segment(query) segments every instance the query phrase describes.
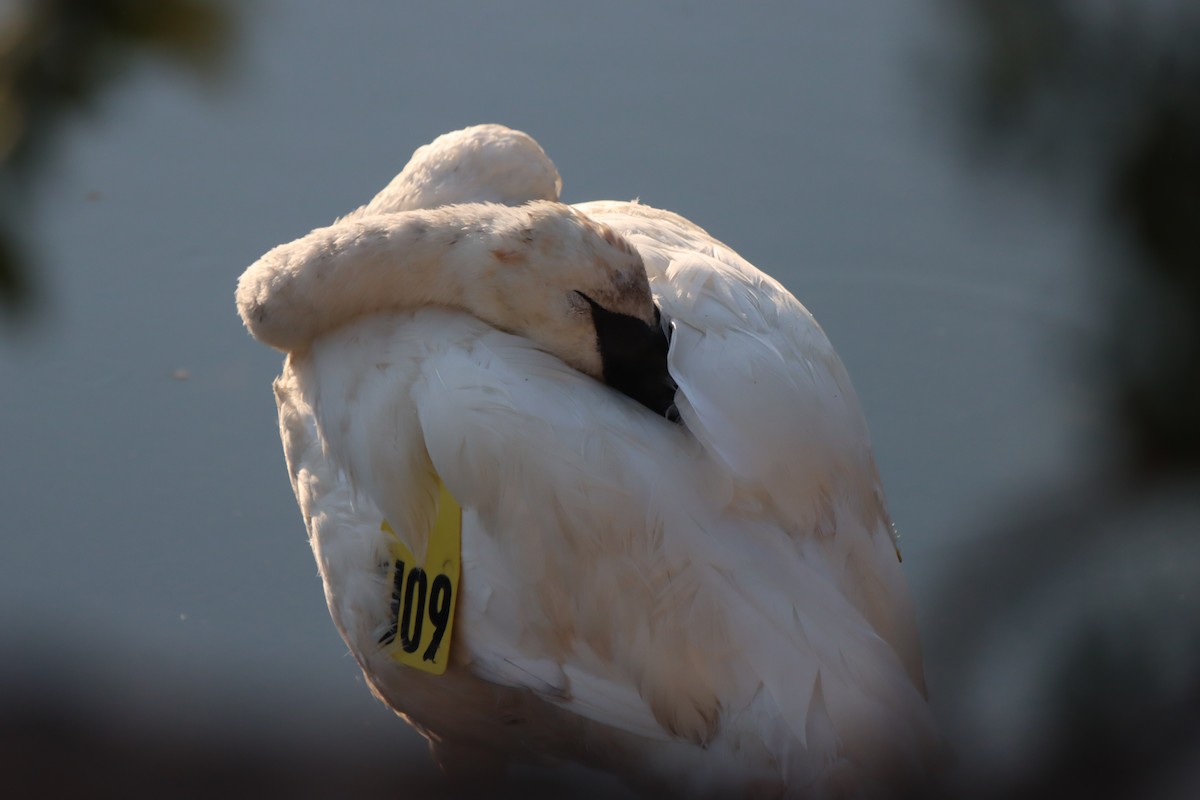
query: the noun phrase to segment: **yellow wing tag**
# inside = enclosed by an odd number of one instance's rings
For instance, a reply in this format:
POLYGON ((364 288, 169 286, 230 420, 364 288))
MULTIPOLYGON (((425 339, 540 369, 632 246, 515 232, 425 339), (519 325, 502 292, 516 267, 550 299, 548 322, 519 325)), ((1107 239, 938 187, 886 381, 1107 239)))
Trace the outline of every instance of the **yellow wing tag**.
POLYGON ((390 548, 392 562, 389 568, 388 584, 392 587, 389 628, 378 642, 393 659, 405 665, 437 675, 444 674, 448 662, 461 567, 461 545, 462 511, 446 487, 439 481, 441 488, 436 519, 430 537, 424 565, 416 565, 414 556, 400 540, 385 519, 380 528, 391 535, 390 548))

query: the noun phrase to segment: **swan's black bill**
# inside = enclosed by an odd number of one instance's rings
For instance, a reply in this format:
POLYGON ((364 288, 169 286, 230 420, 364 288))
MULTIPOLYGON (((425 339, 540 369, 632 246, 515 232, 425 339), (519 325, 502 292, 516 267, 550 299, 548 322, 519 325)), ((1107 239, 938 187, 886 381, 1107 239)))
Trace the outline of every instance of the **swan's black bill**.
POLYGON ((668 336, 660 324, 660 315, 656 307, 654 326, 632 316, 609 311, 583 295, 590 305, 602 362, 605 382, 658 414, 675 422, 679 422, 679 415, 673 403, 677 387, 667 368, 668 336))

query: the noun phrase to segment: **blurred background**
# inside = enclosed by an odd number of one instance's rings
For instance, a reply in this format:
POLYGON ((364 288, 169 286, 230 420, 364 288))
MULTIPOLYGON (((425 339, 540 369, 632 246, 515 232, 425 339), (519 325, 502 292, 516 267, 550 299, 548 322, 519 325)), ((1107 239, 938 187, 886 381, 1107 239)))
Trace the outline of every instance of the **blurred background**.
MULTIPOLYGON (((282 359, 246 336, 232 306, 236 276, 268 248, 326 224, 373 196, 424 142, 470 123, 499 122, 533 134, 560 168, 566 201, 634 198, 687 215, 789 287, 820 320, 846 363, 864 406, 922 626, 932 700, 958 758, 947 795, 1200 797, 1200 49, 1200 10, 1187 1, 929 0, 736 4, 389 3, 300 0, 6 0, 0 6, 0 787, 33 796, 59 790, 166 796, 441 796, 447 791, 418 736, 371 697, 331 623, 282 461, 270 384, 282 359)), ((516 772, 518 791, 613 796, 622 789, 607 777, 567 769, 516 772)))

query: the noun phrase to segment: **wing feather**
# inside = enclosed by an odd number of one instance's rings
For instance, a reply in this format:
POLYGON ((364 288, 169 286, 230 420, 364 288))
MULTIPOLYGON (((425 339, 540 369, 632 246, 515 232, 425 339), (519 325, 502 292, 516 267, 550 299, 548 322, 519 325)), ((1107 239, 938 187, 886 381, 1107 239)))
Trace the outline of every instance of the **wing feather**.
POLYGON ((696 769, 773 770, 780 763, 795 786, 823 780, 837 764, 902 763, 899 754, 936 737, 921 691, 906 673, 876 604, 902 622, 911 611, 893 591, 857 595, 845 589, 855 568, 877 577, 880 551, 869 546, 889 534, 860 522, 858 487, 845 482, 833 432, 797 410, 822 415, 841 389, 838 372, 820 359, 827 342, 814 323, 785 323, 795 312, 786 296, 751 299, 754 277, 697 252, 670 252, 633 232, 630 240, 666 269, 675 295, 656 282, 665 313, 676 325, 671 356, 687 427, 673 425, 524 341, 460 314, 435 310, 365 319, 320 339, 306 358, 293 356, 277 388, 290 470, 313 536, 334 617, 381 694, 423 726, 447 719, 438 736, 501 740, 514 738, 493 720, 497 707, 511 707, 508 718, 547 716, 545 750, 554 752, 553 733, 588 720, 602 739, 618 734, 662 743, 666 750, 622 745, 623 759, 652 761, 709 752, 696 769), (437 474, 464 507, 463 574, 449 677, 440 684, 371 655, 388 594, 369 570, 383 558, 377 524, 385 516, 417 552, 435 490, 437 474), (802 481, 816 475, 827 482, 824 491, 810 492, 802 481), (745 753, 761 753, 757 768, 747 764, 745 753), (797 375, 797 358, 812 362, 797 375))

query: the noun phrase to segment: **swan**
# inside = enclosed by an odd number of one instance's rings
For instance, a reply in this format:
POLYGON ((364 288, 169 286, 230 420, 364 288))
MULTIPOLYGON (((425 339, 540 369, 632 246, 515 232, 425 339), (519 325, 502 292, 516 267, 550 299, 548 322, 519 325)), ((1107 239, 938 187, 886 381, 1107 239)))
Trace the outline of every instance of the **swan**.
POLYGON ((559 203, 559 173, 533 138, 501 126, 484 125, 445 135, 425 146, 378 196, 333 224, 270 251, 245 271, 236 290, 239 313, 252 336, 287 353, 275 390, 286 462, 333 619, 374 693, 425 736, 444 771, 489 779, 511 761, 573 760, 616 774, 639 791, 687 797, 867 797, 932 779, 944 750, 927 699, 917 629, 864 420, 844 367, 814 318, 787 290, 687 219, 635 202, 559 203), (427 617, 401 592, 404 562, 453 565, 455 592, 418 589, 427 617), (442 639, 419 659, 425 638, 400 631, 417 661, 396 660, 396 627, 428 620, 442 639))

